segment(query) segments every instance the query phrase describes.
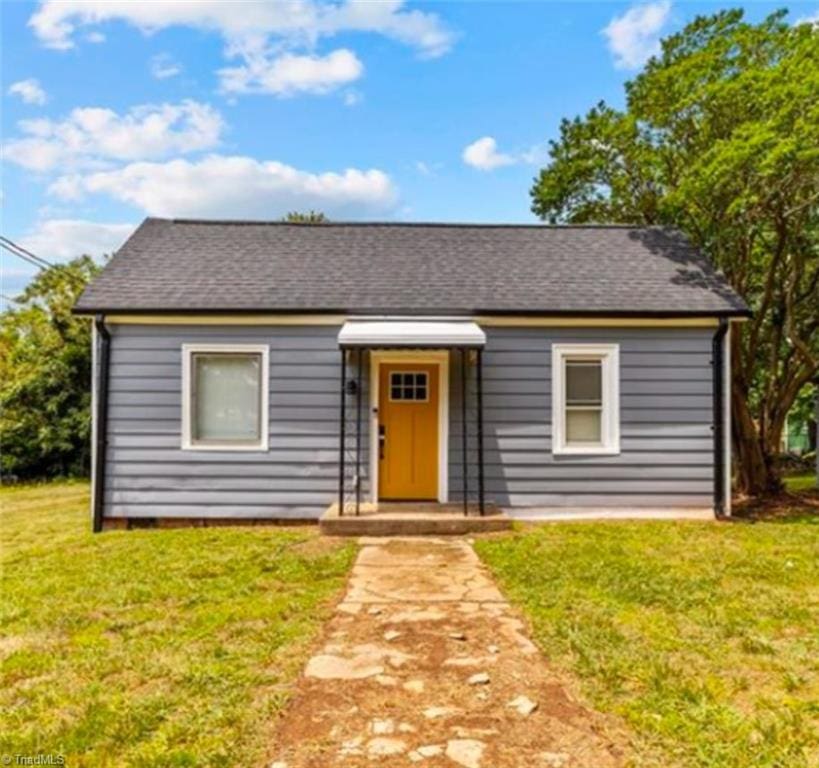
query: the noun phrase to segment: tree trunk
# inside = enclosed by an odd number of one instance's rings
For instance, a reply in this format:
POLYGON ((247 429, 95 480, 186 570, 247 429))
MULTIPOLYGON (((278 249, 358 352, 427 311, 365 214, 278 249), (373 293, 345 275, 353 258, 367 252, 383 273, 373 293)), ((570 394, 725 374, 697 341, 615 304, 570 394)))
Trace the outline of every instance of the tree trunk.
POLYGON ((762 443, 760 434, 749 410, 744 392, 734 383, 732 387, 732 428, 738 474, 737 490, 747 495, 760 496, 779 493, 781 487, 774 463, 775 452, 766 451, 762 443))

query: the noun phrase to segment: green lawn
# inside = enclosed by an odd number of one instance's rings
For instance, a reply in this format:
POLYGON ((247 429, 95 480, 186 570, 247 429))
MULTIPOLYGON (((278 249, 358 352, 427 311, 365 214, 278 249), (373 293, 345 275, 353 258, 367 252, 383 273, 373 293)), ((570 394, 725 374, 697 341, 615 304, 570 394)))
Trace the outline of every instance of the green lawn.
POLYGON ((320 539, 314 529, 216 528, 90 533, 87 484, 57 484, 0 490, 0 533, 2 573, 0 613, 0 753, 63 753, 69 766, 251 766, 263 759, 272 723, 304 661, 321 622, 329 615, 352 561, 355 546, 320 539))
POLYGON ((809 491, 817 489, 817 481, 816 472, 797 475, 795 475, 784 478, 784 483, 787 490, 792 493, 809 491))
POLYGON ((595 707, 619 715, 635 736, 635 765, 723 768, 794 768, 819 765, 819 669, 819 519, 805 516, 788 521, 756 523, 639 522, 552 524, 525 527, 507 536, 477 540, 475 549, 494 572, 510 598, 530 619, 536 640, 553 662, 580 678, 581 691, 595 707))

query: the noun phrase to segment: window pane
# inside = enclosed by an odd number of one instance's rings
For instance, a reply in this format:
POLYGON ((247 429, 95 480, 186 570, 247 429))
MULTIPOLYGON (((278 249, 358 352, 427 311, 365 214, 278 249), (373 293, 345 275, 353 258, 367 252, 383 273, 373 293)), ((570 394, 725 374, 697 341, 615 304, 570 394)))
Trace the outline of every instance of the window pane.
POLYGON ((579 410, 567 409, 566 416, 566 440, 567 444, 589 443, 598 444, 602 443, 601 428, 601 410, 579 410))
POLYGON ((193 357, 195 398, 193 434, 197 440, 253 441, 259 439, 261 434, 260 411, 261 356, 256 354, 197 354, 193 357))
POLYGON ((579 403, 588 403, 597 404, 601 403, 602 383, 602 365, 601 361, 585 362, 567 360, 566 365, 566 404, 579 403))
POLYGON ((428 394, 428 374, 425 372, 390 372, 390 399, 394 401, 426 401, 428 394))

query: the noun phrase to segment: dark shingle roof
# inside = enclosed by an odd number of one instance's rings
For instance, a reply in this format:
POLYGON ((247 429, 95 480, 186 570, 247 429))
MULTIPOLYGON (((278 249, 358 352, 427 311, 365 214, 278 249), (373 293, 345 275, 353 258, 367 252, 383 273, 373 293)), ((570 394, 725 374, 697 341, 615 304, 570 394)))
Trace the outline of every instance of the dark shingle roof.
POLYGON ((537 313, 579 315, 725 315, 747 313, 746 305, 678 232, 622 226, 549 227, 544 226, 357 223, 302 224, 148 219, 140 226, 78 300, 76 312, 329 312, 405 314, 537 313))

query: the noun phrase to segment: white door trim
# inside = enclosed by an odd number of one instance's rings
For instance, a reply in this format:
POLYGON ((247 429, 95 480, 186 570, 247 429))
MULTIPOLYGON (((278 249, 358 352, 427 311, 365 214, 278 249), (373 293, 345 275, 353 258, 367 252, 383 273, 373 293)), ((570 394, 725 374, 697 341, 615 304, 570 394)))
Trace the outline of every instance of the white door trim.
POLYGON ((448 502, 449 407, 449 352, 445 350, 439 351, 371 351, 370 356, 370 460, 371 502, 378 505, 379 489, 378 467, 379 462, 378 427, 378 414, 380 387, 380 367, 382 363, 395 363, 408 362, 437 364, 439 371, 438 453, 438 503, 448 502))

